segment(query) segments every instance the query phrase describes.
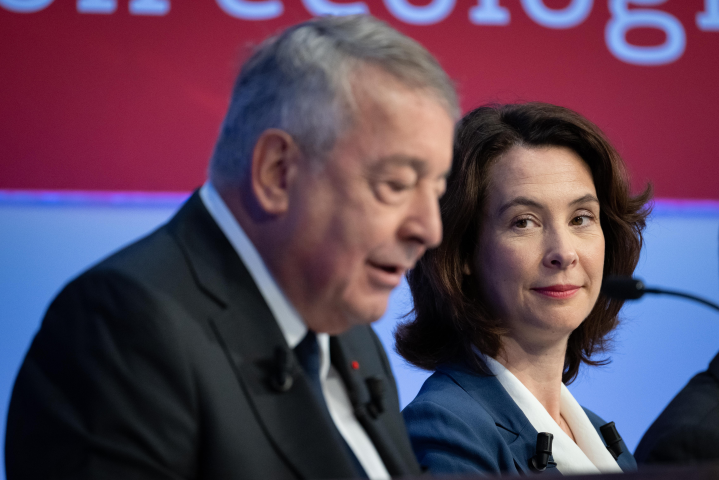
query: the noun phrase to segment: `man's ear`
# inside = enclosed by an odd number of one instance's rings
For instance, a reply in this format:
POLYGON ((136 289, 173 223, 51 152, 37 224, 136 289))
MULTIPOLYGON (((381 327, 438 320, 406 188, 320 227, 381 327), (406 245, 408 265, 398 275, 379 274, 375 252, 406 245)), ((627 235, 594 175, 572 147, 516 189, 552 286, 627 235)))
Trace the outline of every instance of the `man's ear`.
POLYGON ((251 180, 252 189, 258 204, 265 212, 271 215, 281 215, 289 209, 289 186, 296 174, 301 152, 291 135, 281 129, 271 128, 262 132, 254 146, 252 157, 251 180))

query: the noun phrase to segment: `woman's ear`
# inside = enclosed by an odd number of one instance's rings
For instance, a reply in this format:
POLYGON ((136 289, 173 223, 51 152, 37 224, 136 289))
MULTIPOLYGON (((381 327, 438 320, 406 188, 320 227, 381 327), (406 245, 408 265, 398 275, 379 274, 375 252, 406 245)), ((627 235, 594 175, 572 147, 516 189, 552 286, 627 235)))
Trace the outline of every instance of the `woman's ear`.
POLYGON ((470 267, 469 262, 465 261, 462 268, 462 273, 467 276, 471 276, 472 274, 472 272, 470 267))
POLYGON ((301 155, 301 151, 291 135, 280 129, 271 128, 264 131, 259 137, 253 150, 251 172, 251 184, 253 193, 260 208, 270 215, 281 215, 289 209, 289 187, 296 175, 301 155))

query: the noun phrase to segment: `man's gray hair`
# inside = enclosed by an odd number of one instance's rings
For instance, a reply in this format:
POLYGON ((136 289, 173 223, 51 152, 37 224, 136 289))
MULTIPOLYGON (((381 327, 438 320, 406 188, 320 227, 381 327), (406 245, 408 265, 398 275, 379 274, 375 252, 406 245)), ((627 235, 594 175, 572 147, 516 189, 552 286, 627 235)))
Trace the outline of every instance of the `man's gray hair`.
POLYGON ((270 128, 282 129, 291 135, 305 155, 320 159, 331 150, 337 138, 353 121, 350 79, 356 68, 365 65, 378 67, 409 87, 427 90, 437 98, 455 121, 459 116, 458 102, 453 84, 434 57, 420 44, 378 20, 364 14, 338 17, 330 16, 316 18, 289 28, 280 34, 263 42, 243 66, 236 82, 228 112, 224 121, 210 166, 210 176, 234 183, 244 181, 248 175, 254 146, 261 133, 270 128))

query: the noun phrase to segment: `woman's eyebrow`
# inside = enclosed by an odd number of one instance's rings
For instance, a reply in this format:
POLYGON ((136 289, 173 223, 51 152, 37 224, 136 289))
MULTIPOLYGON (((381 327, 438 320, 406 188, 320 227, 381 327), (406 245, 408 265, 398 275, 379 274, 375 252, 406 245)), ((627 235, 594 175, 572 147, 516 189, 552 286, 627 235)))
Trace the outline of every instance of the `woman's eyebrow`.
POLYGON ((544 207, 538 202, 527 197, 516 197, 510 201, 506 203, 499 209, 498 213, 499 215, 503 214, 507 210, 515 206, 528 206, 538 208, 540 209, 544 207))
POLYGON ((579 204, 588 203, 595 203, 599 204, 600 203, 596 196, 595 196, 591 194, 587 194, 577 199, 576 199, 569 203, 569 206, 574 206, 579 204))

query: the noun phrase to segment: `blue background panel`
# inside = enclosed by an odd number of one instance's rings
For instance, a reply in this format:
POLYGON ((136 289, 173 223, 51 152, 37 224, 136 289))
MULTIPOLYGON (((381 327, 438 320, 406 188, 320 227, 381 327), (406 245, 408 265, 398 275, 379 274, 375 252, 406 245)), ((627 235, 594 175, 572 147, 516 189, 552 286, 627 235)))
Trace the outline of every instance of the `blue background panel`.
MULTIPOLYGON (((35 332, 50 301, 69 280, 105 256, 149 232, 169 218, 186 195, 77 195, 51 196, 4 194, 0 196, 0 385, 0 445, 4 452, 4 434, 7 408, 15 376, 35 332)), ((705 307, 669 297, 647 297, 626 306, 622 313, 623 323, 616 332, 611 364, 605 367, 583 368, 578 379, 570 388, 580 403, 596 412, 608 421, 615 421, 628 446, 633 450, 646 429, 681 387, 697 372, 704 369, 719 349, 719 315, 705 307)), ((679 289, 717 301, 719 297, 719 204, 709 203, 659 201, 646 230, 646 243, 637 273, 648 285, 679 289)), ((410 366, 394 353, 392 333, 397 323, 412 306, 407 287, 404 283, 392 296, 385 316, 374 325, 388 352, 398 383, 402 406, 413 398, 428 373, 410 366)), ((0 462, 0 480, 4 480, 4 457, 0 462)))

